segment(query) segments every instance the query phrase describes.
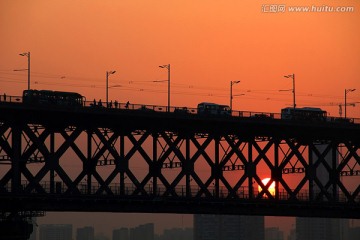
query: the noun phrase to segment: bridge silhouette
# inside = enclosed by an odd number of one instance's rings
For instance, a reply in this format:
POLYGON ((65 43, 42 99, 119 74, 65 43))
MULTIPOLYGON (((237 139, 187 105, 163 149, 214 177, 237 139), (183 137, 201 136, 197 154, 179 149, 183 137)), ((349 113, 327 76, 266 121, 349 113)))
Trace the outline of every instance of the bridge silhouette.
POLYGON ((230 116, 196 114, 196 109, 172 109, 167 112, 166 107, 117 104, 116 108, 98 107, 88 103, 82 107, 72 107, 24 104, 19 97, 8 98, 0 103, 0 202, 2 214, 17 212, 21 213, 51 211, 173 213, 239 214, 246 215, 356 218, 360 218, 360 167, 360 125, 356 121, 310 121, 282 120, 279 115, 263 113, 235 112, 230 116), (270 178, 269 182, 261 181, 265 178, 270 178))

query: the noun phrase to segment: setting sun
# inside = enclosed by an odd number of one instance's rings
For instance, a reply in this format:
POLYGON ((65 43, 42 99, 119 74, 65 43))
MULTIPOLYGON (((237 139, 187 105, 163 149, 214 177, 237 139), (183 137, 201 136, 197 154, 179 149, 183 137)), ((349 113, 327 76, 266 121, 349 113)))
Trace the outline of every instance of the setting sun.
MULTIPOLYGON (((272 196, 275 196, 275 182, 273 181, 269 187, 268 190, 272 196)), ((262 183, 266 186, 270 180, 270 178, 266 178, 262 180, 262 183)), ((262 190, 262 188, 259 184, 258 189, 259 192, 263 191, 262 190)))

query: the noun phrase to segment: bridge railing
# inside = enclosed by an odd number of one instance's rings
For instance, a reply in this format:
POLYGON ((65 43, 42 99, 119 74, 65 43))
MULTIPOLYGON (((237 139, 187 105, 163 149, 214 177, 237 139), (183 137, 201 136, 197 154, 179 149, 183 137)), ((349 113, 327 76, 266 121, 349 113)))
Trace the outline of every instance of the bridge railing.
MULTIPOLYGON (((134 110, 146 112, 168 112, 168 107, 166 106, 153 105, 139 104, 125 103, 115 102, 103 103, 99 104, 99 102, 90 101, 86 101, 84 104, 85 107, 95 107, 95 109, 103 108, 105 109, 109 109, 134 110)), ((235 117, 245 118, 262 119, 281 119, 281 114, 279 113, 264 112, 250 111, 242 111, 232 110, 230 115, 221 115, 211 114, 206 117, 218 117, 220 116, 225 118, 230 116, 235 117)), ((198 114, 198 108, 178 107, 170 107, 170 113, 186 115, 184 114, 198 114)), ((327 122, 342 123, 351 123, 360 124, 360 118, 349 118, 335 117, 329 116, 327 118, 327 122)))
MULTIPOLYGON (((262 194, 254 188, 251 195, 248 187, 241 187, 237 190, 235 195, 226 188, 221 186, 217 194, 214 186, 208 187, 207 190, 210 194, 205 194, 199 186, 191 186, 188 190, 185 185, 180 185, 174 188, 174 192, 168 190, 164 185, 157 185, 155 190, 152 184, 148 184, 141 190, 135 185, 130 183, 126 183, 122 191, 119 183, 108 184, 107 190, 103 189, 100 193, 101 185, 98 183, 93 183, 89 186, 85 183, 78 183, 76 191, 70 192, 67 186, 62 182, 55 182, 51 187, 51 182, 47 181, 39 183, 47 195, 51 196, 56 195, 76 195, 92 197, 100 196, 119 197, 133 197, 140 196, 146 198, 146 197, 169 198, 173 197, 199 199, 215 199, 219 200, 223 199, 256 200, 265 200, 274 199, 263 193, 262 194)), ((292 201, 307 202, 311 201, 322 202, 330 202, 327 198, 318 191, 314 191, 311 198, 308 190, 303 190, 292 197, 289 193, 282 189, 277 193, 277 200, 284 201, 292 201)), ((16 193, 19 194, 38 194, 35 189, 30 192, 27 192, 28 181, 22 181, 22 189, 16 193)), ((11 185, 7 184, 4 188, 0 189, 0 195, 12 194, 11 189, 11 185)), ((349 200, 344 194, 340 193, 336 197, 336 202, 341 203, 345 203, 349 200)), ((356 203, 360 203, 360 195, 355 200, 356 203)))
MULTIPOLYGON (((155 105, 140 104, 124 103, 116 101, 104 102, 98 101, 94 99, 93 101, 85 101, 83 106, 95 109, 108 109, 131 110, 136 110, 146 112, 168 112, 176 114, 198 114, 197 108, 179 107, 175 107, 171 106, 169 110, 167 106, 155 105)), ((247 118, 262 119, 281 119, 281 114, 279 113, 262 112, 246 111, 240 111, 232 110, 231 115, 233 117, 247 118)), ((351 123, 360 124, 360 118, 347 118, 328 116, 327 118, 327 122, 342 123, 346 124, 351 123)), ((22 96, 9 96, 5 94, 0 95, 0 102, 17 103, 22 103, 22 96)), ((220 115, 227 118, 229 115, 220 115)), ((219 115, 208 115, 211 116, 218 117, 219 115)))
POLYGON ((11 96, 4 94, 2 95, 0 95, 0 102, 18 103, 22 103, 22 96, 11 96))

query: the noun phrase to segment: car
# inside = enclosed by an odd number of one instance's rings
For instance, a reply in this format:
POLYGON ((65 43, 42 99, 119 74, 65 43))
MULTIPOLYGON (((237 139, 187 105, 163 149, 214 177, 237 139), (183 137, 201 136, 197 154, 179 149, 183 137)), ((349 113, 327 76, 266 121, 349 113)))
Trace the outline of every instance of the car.
POLYGON ((187 107, 178 107, 180 108, 175 108, 174 113, 181 114, 189 114, 190 112, 187 107))

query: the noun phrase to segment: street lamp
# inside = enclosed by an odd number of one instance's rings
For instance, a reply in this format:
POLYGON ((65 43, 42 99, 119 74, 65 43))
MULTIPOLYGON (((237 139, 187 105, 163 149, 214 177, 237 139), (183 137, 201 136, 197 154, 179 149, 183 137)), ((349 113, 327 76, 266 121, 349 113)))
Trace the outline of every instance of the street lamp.
POLYGON ((162 65, 158 67, 162 68, 166 68, 168 71, 168 81, 167 79, 168 83, 168 107, 167 111, 170 112, 170 64, 166 64, 168 65, 162 65))
POLYGON ((350 92, 352 92, 356 90, 357 89, 345 89, 344 93, 345 97, 344 112, 344 116, 346 120, 347 114, 346 110, 347 108, 347 94, 350 92))
POLYGON ((108 105, 108 81, 109 75, 114 74, 117 72, 115 71, 106 71, 106 105, 108 105))
POLYGON ((232 110, 232 98, 233 100, 232 87, 235 83, 236 84, 240 83, 240 81, 230 81, 230 110, 232 110))
POLYGON ((18 55, 22 56, 26 56, 28 59, 28 66, 27 71, 28 69, 28 90, 30 90, 30 52, 25 52, 18 55))
POLYGON ((295 95, 295 74, 292 74, 284 76, 286 78, 292 78, 293 82, 293 90, 292 88, 293 96, 293 103, 294 113, 295 111, 296 106, 295 95))

